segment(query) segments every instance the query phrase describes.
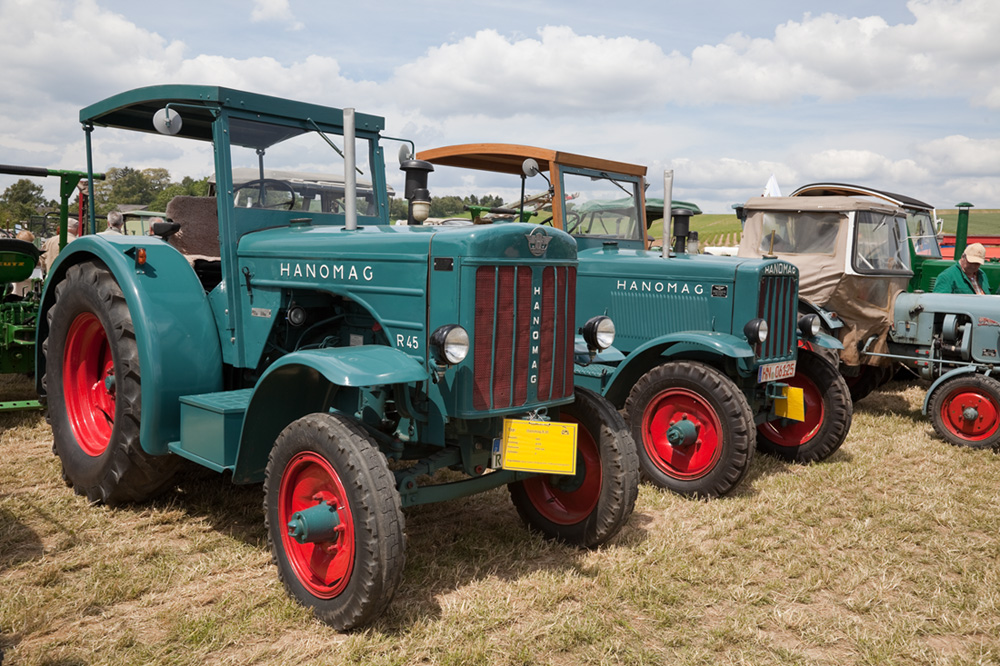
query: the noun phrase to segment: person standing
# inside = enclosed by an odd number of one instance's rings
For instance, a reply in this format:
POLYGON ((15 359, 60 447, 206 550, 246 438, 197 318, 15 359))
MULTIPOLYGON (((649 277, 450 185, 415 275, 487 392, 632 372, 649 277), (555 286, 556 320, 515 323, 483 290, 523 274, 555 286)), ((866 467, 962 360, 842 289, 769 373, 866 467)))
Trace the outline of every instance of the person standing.
MULTIPOLYGON (((47 275, 60 251, 59 243, 60 237, 58 234, 45 240, 42 246, 43 252, 40 263, 43 272, 47 275)), ((67 222, 67 231, 66 240, 67 244, 76 239, 79 228, 79 219, 71 217, 67 222)))
POLYGON ((113 210, 107 214, 108 228, 97 235, 123 235, 124 218, 121 212, 113 210))
POLYGON ((957 262, 939 275, 935 282, 933 292, 938 293, 967 294, 991 294, 990 288, 986 273, 980 269, 986 258, 985 247, 980 243, 973 243, 967 247, 957 262))

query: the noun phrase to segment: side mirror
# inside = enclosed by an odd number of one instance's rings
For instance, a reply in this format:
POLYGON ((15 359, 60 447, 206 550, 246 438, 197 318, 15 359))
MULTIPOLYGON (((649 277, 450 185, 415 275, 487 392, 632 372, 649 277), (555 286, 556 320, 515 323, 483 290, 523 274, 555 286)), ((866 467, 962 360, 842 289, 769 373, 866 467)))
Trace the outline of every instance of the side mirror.
POLYGON ((412 151, 407 143, 403 143, 400 147, 398 153, 398 160, 400 165, 408 161, 412 158, 412 151))
POLYGON ((178 134, 182 126, 182 120, 179 113, 166 107, 157 111, 153 117, 153 125, 157 132, 168 135, 174 135, 178 134))
POLYGON ((530 178, 540 173, 540 169, 537 161, 532 158, 526 158, 522 164, 522 171, 524 175, 530 178))

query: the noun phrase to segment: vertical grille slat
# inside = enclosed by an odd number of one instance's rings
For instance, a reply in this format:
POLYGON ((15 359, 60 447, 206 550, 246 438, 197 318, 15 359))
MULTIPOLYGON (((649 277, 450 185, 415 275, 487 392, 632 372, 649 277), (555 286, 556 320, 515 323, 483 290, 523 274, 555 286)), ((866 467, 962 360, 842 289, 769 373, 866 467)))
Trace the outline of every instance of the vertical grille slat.
POLYGON ((476 269, 472 404, 474 408, 480 410, 513 408, 566 397, 573 393, 573 356, 576 272, 574 267, 514 266, 483 266, 476 269))

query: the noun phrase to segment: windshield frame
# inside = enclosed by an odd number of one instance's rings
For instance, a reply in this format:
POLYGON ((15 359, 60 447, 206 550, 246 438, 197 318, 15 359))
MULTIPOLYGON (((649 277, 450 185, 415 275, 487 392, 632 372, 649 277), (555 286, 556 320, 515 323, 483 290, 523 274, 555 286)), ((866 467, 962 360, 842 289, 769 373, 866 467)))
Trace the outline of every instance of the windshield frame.
MULTIPOLYGON (((859 275, 892 275, 913 276, 912 269, 906 216, 900 212, 893 213, 871 210, 856 210, 851 213, 853 230, 850 257, 851 268, 859 275), (890 252, 884 252, 886 265, 873 263, 874 254, 869 255, 867 259, 860 254, 865 245, 864 228, 865 224, 871 224, 874 231, 878 231, 884 221, 886 230, 884 238, 890 242, 890 252), (901 267, 891 267, 892 262, 898 262, 901 267), (891 240, 896 242, 895 250, 891 248, 891 240)), ((879 248, 879 243, 868 243, 869 247, 879 248)))
POLYGON ((553 184, 557 186, 558 190, 553 202, 558 208, 559 219, 563 230, 580 240, 591 240, 601 244, 607 241, 616 241, 620 243, 634 243, 638 246, 646 247, 647 242, 645 214, 644 178, 605 170, 558 165, 558 177, 553 184), (627 190, 623 192, 623 197, 632 197, 634 209, 634 217, 631 222, 635 229, 635 234, 628 237, 616 234, 601 234, 579 233, 574 229, 570 229, 569 208, 566 196, 572 191, 567 189, 566 175, 610 181, 612 187, 618 186, 619 189, 631 187, 631 195, 627 190))

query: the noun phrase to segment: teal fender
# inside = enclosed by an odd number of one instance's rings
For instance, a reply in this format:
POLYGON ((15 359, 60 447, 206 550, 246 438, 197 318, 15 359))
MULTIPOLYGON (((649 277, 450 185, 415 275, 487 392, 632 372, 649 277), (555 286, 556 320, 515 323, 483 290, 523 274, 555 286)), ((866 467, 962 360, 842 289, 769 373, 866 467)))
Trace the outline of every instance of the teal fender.
POLYGON ((819 347, 837 350, 843 349, 842 343, 836 338, 828 334, 822 332, 814 336, 804 336, 798 333, 798 347, 812 352, 814 347, 819 347))
POLYGON ((270 451, 279 434, 288 424, 310 413, 325 412, 335 405, 342 389, 419 383, 430 379, 431 374, 418 360, 392 347, 373 345, 329 348, 297 351, 283 356, 270 366, 255 386, 243 424, 233 477, 234 483, 251 483, 262 481, 270 451))
POLYGON ((832 312, 807 300, 799 298, 799 310, 801 314, 816 314, 821 318, 823 325, 832 331, 844 327, 843 321, 832 312))
POLYGON ((168 453, 167 443, 180 438, 180 396, 222 390, 222 354, 214 317, 203 287, 185 258, 176 250, 157 238, 141 236, 84 236, 67 245, 57 258, 47 279, 38 316, 36 355, 36 384, 40 395, 45 395, 40 382, 46 369, 42 342, 48 334, 47 313, 55 301, 55 289, 71 266, 87 261, 98 261, 108 269, 121 288, 133 322, 140 361, 142 411, 140 425, 140 441, 144 450, 155 455, 168 453), (146 262, 141 267, 135 258, 140 247, 146 250, 146 262))
POLYGON ((713 332, 686 331, 658 337, 647 342, 629 354, 614 368, 597 364, 575 367, 578 384, 601 393, 618 408, 622 407, 632 387, 638 379, 652 368, 673 357, 712 360, 727 359, 735 361, 740 374, 750 375, 753 371, 754 352, 746 339, 729 334, 713 332))
MULTIPOLYGON (((960 375, 978 372, 981 367, 974 365, 966 365, 952 370, 944 374, 934 381, 926 393, 922 409, 922 413, 925 417, 929 415, 929 406, 932 395, 937 388, 945 382, 960 375)), ((982 374, 989 376, 990 370, 982 374)))

